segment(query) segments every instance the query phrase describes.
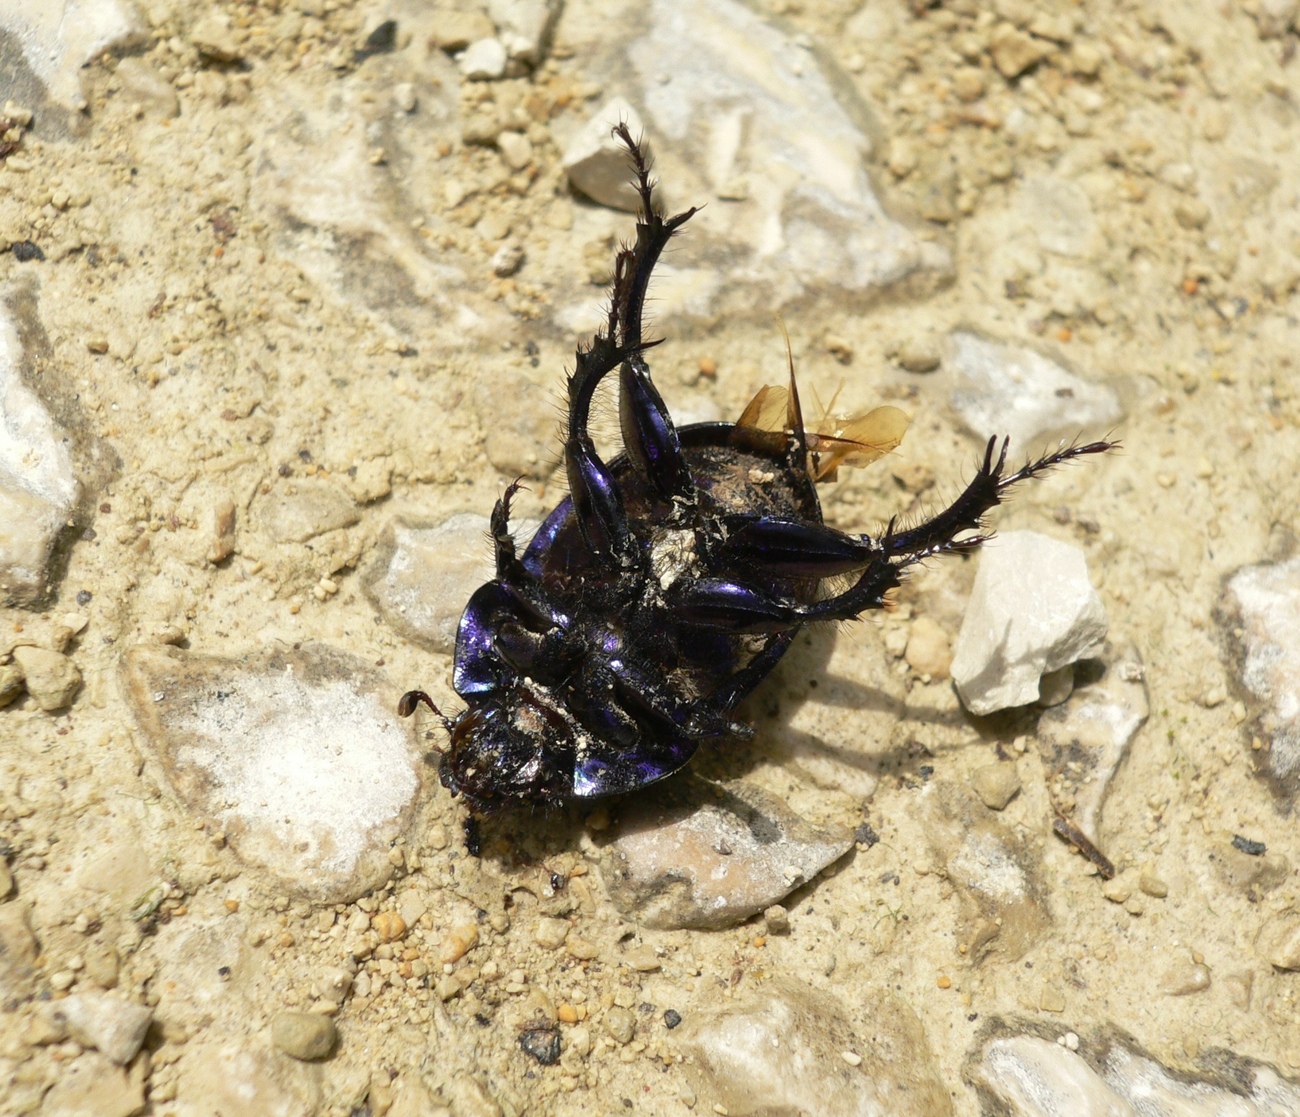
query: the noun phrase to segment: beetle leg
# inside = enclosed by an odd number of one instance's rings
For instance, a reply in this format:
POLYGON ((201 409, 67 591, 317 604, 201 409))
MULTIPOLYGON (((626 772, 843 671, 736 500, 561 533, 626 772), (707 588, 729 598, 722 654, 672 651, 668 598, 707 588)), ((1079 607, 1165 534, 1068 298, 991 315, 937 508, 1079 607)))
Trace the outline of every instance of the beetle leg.
POLYGON ((495 505, 490 520, 490 528, 495 550, 496 573, 498 578, 514 577, 519 578, 528 578, 517 558, 515 541, 509 529, 510 506, 513 498, 522 486, 519 478, 510 483, 495 505))
POLYGON ((578 720, 599 739, 621 748, 629 748, 638 742, 640 731, 635 720, 624 708, 617 693, 619 681, 608 664, 588 658, 583 664, 572 684, 569 696, 569 705, 578 720))
POLYGON ((647 366, 639 353, 630 356, 622 365, 620 375, 620 422, 624 446, 630 460, 649 481, 660 497, 679 510, 696 504, 696 487, 681 449, 675 426, 659 393, 651 380, 647 366))
POLYGON ((749 520, 730 532, 725 540, 713 553, 713 560, 718 569, 759 573, 780 577, 806 577, 825 578, 858 570, 880 554, 880 546, 868 537, 850 535, 823 524, 770 517, 749 520))
POLYGON ((972 539, 955 546, 954 541, 961 532, 980 529, 985 514, 1001 502, 1002 496, 1014 485, 1083 455, 1104 452, 1118 444, 1107 440, 1070 446, 1030 462, 1009 476, 1003 476, 1010 440, 1004 438, 998 453, 998 438, 992 437, 987 444, 985 456, 979 470, 963 492, 949 507, 930 520, 912 529, 895 533, 891 528, 881 542, 887 556, 900 558, 907 565, 942 551, 971 548, 972 539))

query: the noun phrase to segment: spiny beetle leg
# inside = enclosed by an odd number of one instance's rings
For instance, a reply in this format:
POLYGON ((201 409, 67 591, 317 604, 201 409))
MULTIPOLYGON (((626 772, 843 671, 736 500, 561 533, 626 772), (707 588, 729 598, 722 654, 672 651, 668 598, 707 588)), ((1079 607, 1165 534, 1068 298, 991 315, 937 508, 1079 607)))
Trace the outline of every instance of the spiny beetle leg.
POLYGON ((694 506, 696 499, 695 484, 681 449, 676 429, 640 355, 636 353, 623 363, 620 374, 620 422, 624 446, 629 458, 649 481, 660 497, 678 508, 694 506))
POLYGON ((517 559, 515 541, 509 530, 509 523, 511 500, 522 487, 520 479, 516 479, 508 485, 501 497, 496 502, 490 521, 490 528, 495 549, 496 571, 498 578, 527 576, 517 559))
POLYGON ((716 560, 722 569, 750 573, 789 577, 832 577, 860 569, 880 553, 879 547, 865 538, 853 536, 822 524, 763 516, 748 522, 732 531, 716 553, 716 560))

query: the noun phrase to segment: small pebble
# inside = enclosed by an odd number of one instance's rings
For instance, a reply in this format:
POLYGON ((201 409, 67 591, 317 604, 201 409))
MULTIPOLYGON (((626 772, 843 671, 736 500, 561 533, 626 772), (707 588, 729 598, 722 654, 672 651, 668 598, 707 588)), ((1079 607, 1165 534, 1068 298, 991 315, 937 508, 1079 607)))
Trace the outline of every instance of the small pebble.
POLYGON ((1168 894, 1168 884, 1149 870, 1144 868, 1139 877, 1139 888, 1148 896, 1161 899, 1166 898, 1168 894))
POLYGON ((97 993, 78 993, 57 1003, 56 1010, 66 1022, 69 1034, 84 1046, 95 1048, 113 1062, 121 1066, 128 1064, 140 1049, 154 1014, 150 1009, 115 997, 97 993))
POLYGON ((511 276, 518 272, 525 258, 525 253, 521 244, 513 240, 507 240, 498 247, 491 258, 491 266, 494 274, 499 277, 504 278, 511 276))
POLYGON ((1209 969, 1204 963, 1190 962, 1176 964, 1167 970, 1161 982, 1161 991, 1170 996, 1184 996, 1202 992, 1211 986, 1211 974, 1209 969))
POLYGON ((13 657, 23 674, 28 691, 43 711, 52 712, 68 707, 81 685, 82 679, 80 671, 71 659, 61 653, 38 647, 21 646, 13 649, 13 657))
POLYGON ((55 972, 50 976, 49 981, 50 986, 56 991, 64 991, 71 987, 76 979, 75 974, 70 971, 65 970, 55 972))
POLYGON ((374 916, 371 925, 379 936, 381 942, 388 943, 397 941, 404 937, 407 931, 407 925, 400 915, 394 911, 383 911, 374 916))
POLYGON ((790 928, 789 914, 786 908, 778 903, 767 908, 763 915, 767 935, 784 934, 788 932, 790 928))
POLYGON ((1285 911, 1275 915, 1262 926, 1256 938, 1255 949, 1259 956, 1278 969, 1290 971, 1300 970, 1300 915, 1293 911, 1285 911))
POLYGON ((1021 780, 1015 764, 1009 761, 991 763, 978 768, 971 778, 971 784, 984 805, 990 809, 999 811, 1003 810, 1021 789, 1021 780))
POLYGON ((609 1035, 620 1044, 626 1044, 632 1040, 636 1030, 636 1023, 634 1015, 630 1010, 619 1005, 615 1005, 606 1011, 604 1022, 604 1026, 609 1035))
POLYGON ((540 945, 549 949, 554 949, 564 944, 570 929, 569 923, 565 920, 552 917, 545 917, 539 920, 534 932, 534 939, 540 945))
POLYGON ((577 1008, 573 1005, 567 1002, 561 1002, 556 1011, 557 1018, 561 1023, 572 1024, 577 1023, 580 1018, 577 1008))
POLYGON ((929 617, 922 616, 913 621, 904 655, 909 665, 920 674, 930 676, 932 680, 941 681, 949 677, 953 657, 948 635, 940 625, 929 617))
POLYGON ((915 373, 926 373, 937 369, 941 362, 941 353, 937 342, 932 337, 911 338, 901 346, 897 355, 899 363, 905 370, 915 373))
POLYGON ((477 944, 479 937, 477 924, 467 923, 455 928, 449 933, 442 945, 438 959, 444 964, 456 963, 461 958, 477 944))
POLYGON ((846 1050, 840 1053, 844 1062, 851 1066, 856 1067, 861 1065, 862 1061, 862 1057, 855 1052, 846 1050))
POLYGON ((639 972, 652 972, 661 968, 662 962, 652 947, 647 945, 628 951, 624 958, 627 965, 639 972))
POLYGON ((284 1012, 272 1019, 272 1041, 277 1048, 293 1058, 304 1061, 318 1060, 327 1057, 333 1049, 337 1040, 337 1029, 331 1017, 316 1013, 300 1012, 284 1012))
POLYGON ((0 665, 0 708, 7 706, 15 700, 24 692, 24 683, 22 670, 15 664, 0 665))
POLYGON ((485 38, 473 42, 457 59, 457 63, 466 79, 473 81, 489 81, 501 78, 504 74, 507 62, 507 52, 502 43, 496 38, 485 38))
POLYGON ((682 1021, 681 1015, 676 1011, 672 1009, 666 1009, 663 1015, 665 1026, 670 1030, 676 1028, 682 1021))

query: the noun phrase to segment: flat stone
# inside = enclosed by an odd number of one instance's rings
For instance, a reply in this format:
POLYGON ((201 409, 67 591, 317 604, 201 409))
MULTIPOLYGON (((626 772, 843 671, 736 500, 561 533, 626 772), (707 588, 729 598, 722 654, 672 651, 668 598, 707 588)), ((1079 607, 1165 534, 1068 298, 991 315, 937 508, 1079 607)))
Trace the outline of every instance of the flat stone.
POLYGON ((296 480, 289 486, 275 489, 259 503, 257 510, 259 521, 275 541, 283 543, 300 543, 320 534, 355 524, 360 518, 360 511, 351 496, 333 483, 309 480, 296 480))
POLYGON ((605 102, 566 146, 562 161, 562 165, 572 186, 588 198, 608 207, 634 213, 639 205, 639 196, 632 182, 632 173, 627 150, 612 134, 612 129, 620 123, 626 124, 633 138, 643 136, 644 127, 641 117, 632 104, 622 97, 616 97, 605 102))
POLYGON ((0 1006, 19 1001, 30 994, 37 971, 38 944, 31 928, 29 907, 24 903, 11 901, 0 905, 0 1006))
POLYGON ((43 1117, 130 1117, 143 1112, 145 1104, 144 1093, 145 1068, 141 1065, 129 1072, 115 1065, 101 1054, 87 1051, 61 1070, 53 1086, 46 1095, 40 1110, 43 1117))
POLYGON ((839 827, 816 827, 790 812, 779 800, 740 780, 716 785, 691 776, 628 802, 600 865, 601 876, 612 901, 621 913, 645 926, 664 929, 725 927, 734 925, 778 902, 853 847, 852 833, 839 827))
POLYGON ((1276 914, 1264 923, 1257 935, 1255 945, 1256 953, 1270 964, 1280 969, 1291 971, 1300 970, 1300 915, 1293 911, 1285 911, 1276 914))
POLYGON ((94 1047, 114 1063, 122 1065, 129 1063, 140 1049, 154 1014, 149 1008, 115 997, 97 993, 85 992, 73 994, 51 1005, 51 1011, 59 1016, 72 1036, 85 1046, 94 1047))
MULTIPOLYGON (((474 590, 495 576, 488 518, 475 513, 460 513, 434 526, 397 518, 389 524, 381 536, 374 560, 363 574, 363 586, 368 597, 389 625, 405 637, 439 653, 450 654, 454 648, 460 616, 474 590)), ((537 527, 535 520, 513 525, 520 550, 537 527)))
POLYGON ((683 1050, 691 1055, 699 1077, 704 1111, 721 1106, 728 1114, 803 1113, 829 1117, 852 1117, 887 1113, 897 1117, 944 1117, 953 1111, 947 1091, 937 1076, 925 1034, 914 1014, 889 994, 870 994, 869 1033, 855 1034, 844 1005, 831 995, 790 977, 776 977, 748 996, 720 1007, 692 1013, 678 1032, 683 1050))
POLYGON ((323 902, 349 902, 391 876, 390 844, 406 827, 420 787, 418 756, 409 723, 396 717, 397 695, 385 678, 365 661, 320 645, 308 645, 297 651, 272 651, 228 659, 145 646, 134 648, 123 659, 122 675, 138 721, 178 795, 196 816, 216 824, 241 860, 268 870, 290 889, 323 902))
POLYGON ((968 956, 977 961, 992 953, 1007 961, 1020 959, 1048 929, 1051 921, 1041 880, 1040 859, 1036 851, 1012 830, 990 817, 964 788, 944 783, 932 783, 927 790, 926 806, 930 813, 928 829, 933 858, 944 866, 949 882, 956 888, 961 905, 957 930, 958 941, 966 946, 968 956))
POLYGON ((6 307, 0 301, 0 604, 30 604, 48 592, 47 572, 53 548, 77 502, 79 489, 66 435, 53 420, 43 403, 22 379, 23 354, 15 326, 6 307))
POLYGON ((1223 606, 1224 620, 1238 648, 1238 671, 1241 682, 1260 705, 1255 724, 1259 735, 1268 741, 1269 748, 1259 751, 1257 762, 1284 795, 1293 800, 1300 787, 1300 556, 1283 562, 1243 567, 1228 580, 1223 606))
POLYGON ((1174 964, 1167 969, 1161 979, 1160 986, 1161 992, 1170 996, 1186 996, 1205 991, 1211 987, 1212 979, 1209 967, 1204 964, 1186 960, 1174 964))
POLYGON ((241 56, 240 48, 227 19, 216 13, 204 17, 195 24, 190 33, 190 41, 200 53, 215 61, 229 63, 237 61, 241 56))
POLYGON ((888 215, 873 190, 865 161, 873 149, 867 125, 872 111, 855 93, 852 80, 824 55, 808 49, 740 0, 617 2, 571 0, 565 5, 557 35, 587 60, 585 72, 611 95, 626 98, 643 116, 661 179, 670 185, 669 210, 714 201, 695 218, 656 277, 662 311, 704 320, 722 312, 765 315, 798 298, 837 296, 858 305, 887 291, 932 287, 952 272, 951 253, 888 215))
POLYGON ((1002 1036, 987 1043, 971 1077, 1014 1117, 1138 1117, 1145 1114, 1185 1117, 1217 1117, 1229 1113, 1243 1117, 1270 1117, 1295 1111, 1300 1104, 1300 1089, 1270 1066, 1224 1051, 1214 1052, 1214 1074, 1204 1081, 1181 1069, 1176 1074, 1128 1044, 1103 1033, 1075 1051, 1052 1040, 1031 1035, 1002 1036))
POLYGON ((1122 414, 1117 395, 1111 388, 1088 382, 1032 349, 997 342, 963 329, 949 335, 945 364, 952 372, 952 405, 965 426, 982 439, 1004 434, 1010 436, 1013 454, 1035 453, 1044 441, 1055 435, 1077 436, 1083 431, 1103 431, 1116 423, 1122 414))
POLYGON ((1127 639, 1111 638, 1101 651, 1097 661, 1080 670, 1081 682, 1065 702, 1044 712, 1038 720, 1036 740, 1048 777, 1048 790, 1055 808, 1094 842, 1098 843, 1101 810, 1115 774, 1126 755, 1131 742, 1148 717, 1149 709, 1144 667, 1136 649, 1127 639))
POLYGON ((330 1016, 307 1012, 283 1012, 274 1017, 271 1024, 273 1041, 276 1047, 293 1058, 304 1061, 324 1059, 333 1051, 338 1039, 337 1029, 330 1016))
POLYGON ((81 69, 107 50, 123 50, 145 41, 147 29, 135 5, 127 0, 51 0, 39 3, 28 3, 23 0, 10 0, 0 5, 0 28, 10 33, 21 49, 28 65, 53 99, 69 109, 81 112, 87 105, 81 82, 81 69))
POLYGON ((972 593, 956 643, 951 675, 966 709, 980 716, 1036 701, 1042 675, 1100 651, 1108 626, 1104 607, 1090 581, 1083 552, 1077 547, 1034 532, 1020 531, 1001 533, 983 547, 972 593))
POLYGON ((179 1063, 178 1097, 199 1099, 207 1112, 253 1117, 285 1117, 318 1112, 321 1099, 321 1080, 319 1069, 284 1057, 272 1051, 248 1051, 232 1046, 201 1046, 191 1040, 185 1058, 179 1063))
POLYGON ((48 649, 21 645, 13 650, 14 659, 23 674, 27 690, 43 711, 52 712, 68 707, 81 685, 82 679, 80 671, 69 657, 48 649))
POLYGON ((161 119, 175 118, 180 112, 179 100, 175 88, 143 59, 134 55, 119 60, 115 75, 128 100, 136 105, 140 114, 161 119))

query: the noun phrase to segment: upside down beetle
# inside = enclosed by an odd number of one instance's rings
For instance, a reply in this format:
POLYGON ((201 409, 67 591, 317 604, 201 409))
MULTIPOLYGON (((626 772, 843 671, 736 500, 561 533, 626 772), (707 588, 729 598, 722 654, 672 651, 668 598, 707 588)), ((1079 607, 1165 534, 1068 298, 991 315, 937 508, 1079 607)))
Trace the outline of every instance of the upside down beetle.
POLYGON ((490 517, 497 576, 474 592, 459 623, 453 687, 468 706, 454 718, 444 716, 422 690, 404 694, 398 712, 408 717, 422 700, 441 719, 450 739, 439 768, 442 783, 478 815, 508 806, 623 795, 681 770, 703 742, 753 733, 732 717, 736 706, 773 669, 802 627, 812 622, 848 620, 882 606, 909 567, 936 555, 970 552, 984 542, 983 518, 1012 486, 1066 461, 1112 448, 1107 441, 1068 446, 1006 474, 1007 440, 990 439, 975 477, 952 504, 929 520, 899 530, 892 521, 879 537, 841 532, 824 524, 815 485, 841 464, 865 462, 898 443, 902 413, 887 407, 828 431, 807 428, 794 389, 764 389, 736 423, 710 422, 676 428, 649 374, 642 318, 650 276, 663 249, 695 209, 665 218, 655 208, 647 158, 624 124, 614 130, 629 152, 641 203, 635 243, 618 252, 607 324, 578 355, 569 382, 564 457, 570 494, 548 516, 521 555, 509 530, 510 504, 519 482, 509 484, 490 517), (588 429, 593 395, 603 378, 617 372, 623 453, 607 462, 598 455, 588 429))

